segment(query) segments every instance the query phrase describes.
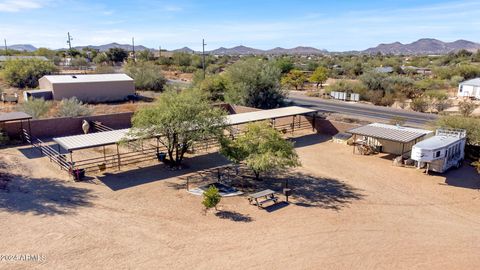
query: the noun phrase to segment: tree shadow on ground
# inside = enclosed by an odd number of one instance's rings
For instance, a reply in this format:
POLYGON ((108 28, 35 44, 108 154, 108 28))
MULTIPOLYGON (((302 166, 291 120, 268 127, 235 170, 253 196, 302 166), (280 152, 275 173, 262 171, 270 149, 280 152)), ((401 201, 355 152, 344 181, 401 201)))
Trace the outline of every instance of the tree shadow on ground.
POLYGON ((365 195, 358 189, 339 180, 330 178, 319 177, 298 172, 293 172, 289 173, 281 174, 276 177, 267 179, 261 182, 260 189, 269 188, 281 193, 286 181, 288 178, 289 186, 292 190, 291 200, 290 203, 304 207, 317 207, 334 210, 338 211, 347 206, 354 201, 361 200, 365 195))
POLYGON ((219 212, 215 213, 216 216, 222 219, 227 219, 236 222, 242 222, 246 223, 251 222, 254 220, 248 215, 243 214, 233 211, 217 211, 219 212))
MULTIPOLYGON (((194 172, 225 165, 230 162, 218 153, 209 153, 207 154, 200 155, 185 159, 183 169, 175 170, 165 165, 161 164, 130 170, 117 172, 107 172, 102 176, 96 178, 111 189, 115 191, 129 188, 157 181, 165 180, 171 178, 180 178, 194 172)), ((177 189, 185 188, 187 186, 183 184, 176 184, 173 182, 169 182, 172 188, 177 189)))
MULTIPOLYGON (((458 169, 451 169, 445 173, 445 178, 446 176, 445 183, 448 185, 462 188, 473 189, 480 189, 480 176, 474 167, 470 165, 465 164, 458 169)), ((433 175, 437 175, 436 173, 428 172, 433 175)))
POLYGON ((309 146, 325 142, 331 140, 331 136, 320 134, 315 134, 310 134, 290 139, 290 140, 294 142, 294 147, 296 148, 300 148, 309 146))
POLYGON ((13 213, 29 213, 37 215, 50 215, 71 214, 77 208, 91 206, 91 201, 95 196, 91 194, 90 190, 82 188, 71 186, 61 180, 56 179, 36 178, 28 178, 23 176, 11 174, 5 171, 5 167, 0 166, 0 176, 5 184, 0 189, 0 211, 5 211, 13 213))

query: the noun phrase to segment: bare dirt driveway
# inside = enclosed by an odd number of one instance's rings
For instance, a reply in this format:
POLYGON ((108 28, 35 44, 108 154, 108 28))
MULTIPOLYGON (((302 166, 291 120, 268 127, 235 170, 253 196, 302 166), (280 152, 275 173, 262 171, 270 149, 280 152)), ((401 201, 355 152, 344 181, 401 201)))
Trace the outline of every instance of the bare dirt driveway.
MULTIPOLYGON (((190 158, 187 162, 189 168, 180 172, 171 171, 159 165, 148 164, 143 167, 121 172, 113 171, 86 182, 75 183, 62 180, 64 176, 44 158, 37 158, 24 149, 13 148, 0 150, 1 171, 0 194, 0 254, 42 254, 45 259, 39 262, 0 261, 0 269, 351 269, 477 269, 480 264, 480 180, 473 169, 467 166, 442 176, 427 176, 414 169, 393 167, 388 159, 378 156, 360 156, 352 154, 351 148, 330 142, 318 135, 308 135, 297 140, 297 148, 304 167, 282 175, 277 178, 289 178, 295 194, 290 204, 261 210, 249 205, 245 197, 223 198, 219 213, 203 214, 200 197, 187 193, 184 188, 186 175, 196 170, 223 165, 227 162, 216 153, 190 158)), ((278 189, 284 180, 263 180, 262 185, 278 189)))

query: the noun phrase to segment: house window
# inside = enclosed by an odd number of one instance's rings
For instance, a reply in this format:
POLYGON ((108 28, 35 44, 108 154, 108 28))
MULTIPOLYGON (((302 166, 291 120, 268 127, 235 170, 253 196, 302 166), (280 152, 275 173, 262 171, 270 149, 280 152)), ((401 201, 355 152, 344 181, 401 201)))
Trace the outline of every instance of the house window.
POLYGON ((437 151, 435 155, 436 158, 440 157, 440 153, 442 152, 438 151, 437 151))
POLYGON ((461 85, 459 91, 461 94, 463 90, 463 85, 461 85))

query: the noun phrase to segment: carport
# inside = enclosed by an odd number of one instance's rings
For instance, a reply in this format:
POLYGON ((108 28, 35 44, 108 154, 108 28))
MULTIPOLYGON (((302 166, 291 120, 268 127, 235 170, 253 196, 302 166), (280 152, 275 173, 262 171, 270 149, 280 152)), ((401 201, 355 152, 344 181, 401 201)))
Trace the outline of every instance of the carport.
POLYGON ((360 144, 364 144, 375 147, 381 152, 399 155, 404 155, 410 152, 413 145, 422 140, 434 134, 432 131, 422 129, 377 123, 373 123, 371 124, 359 127, 348 130, 347 132, 353 134, 354 138, 353 151, 354 154, 356 146, 360 144), (361 142, 357 141, 357 135, 362 138, 361 142))
POLYGON ((19 122, 20 124, 20 128, 19 126, 21 137, 28 142, 31 143, 30 136, 31 132, 31 128, 30 121, 32 118, 32 116, 24 112, 11 112, 9 113, 5 113, 0 115, 0 124, 4 125, 3 126, 3 129, 6 130, 5 125, 8 122, 19 122), (28 122, 27 123, 28 133, 24 128, 24 121, 28 122))

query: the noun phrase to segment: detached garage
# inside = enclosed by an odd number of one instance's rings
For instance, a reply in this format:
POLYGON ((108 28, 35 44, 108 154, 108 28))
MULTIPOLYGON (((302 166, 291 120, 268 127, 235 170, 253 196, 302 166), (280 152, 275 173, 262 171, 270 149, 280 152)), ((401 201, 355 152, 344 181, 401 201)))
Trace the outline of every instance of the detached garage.
POLYGON ((135 94, 134 80, 126 74, 92 74, 90 75, 51 75, 43 76, 39 81, 39 86, 42 91, 48 90, 52 92, 53 100, 59 100, 75 97, 84 102, 105 102, 126 100, 129 96, 135 94))

